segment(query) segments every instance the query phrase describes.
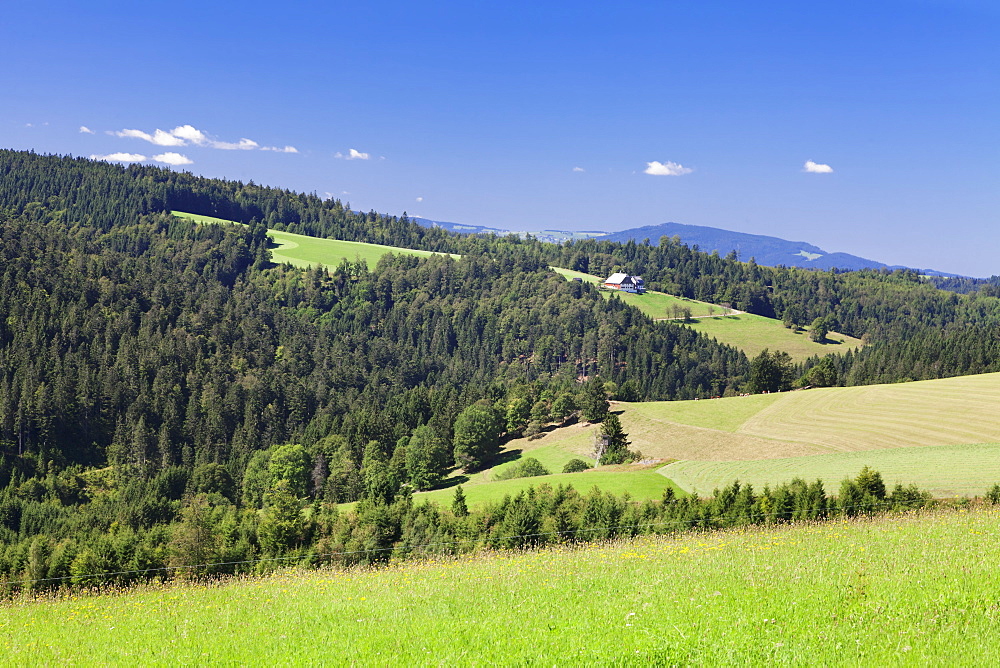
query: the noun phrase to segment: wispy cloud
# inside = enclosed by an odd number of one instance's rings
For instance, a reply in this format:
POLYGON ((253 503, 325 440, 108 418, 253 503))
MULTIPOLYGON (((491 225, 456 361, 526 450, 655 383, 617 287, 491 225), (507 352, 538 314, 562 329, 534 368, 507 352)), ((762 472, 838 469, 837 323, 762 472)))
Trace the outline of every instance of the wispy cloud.
POLYGON ((809 173, 824 174, 833 173, 833 168, 827 164, 817 163, 811 160, 807 160, 804 165, 803 170, 804 172, 809 173))
POLYGON ((659 176, 677 176, 691 173, 693 169, 685 167, 680 164, 670 161, 663 163, 657 161, 647 162, 647 167, 644 171, 645 174, 659 176))
POLYGON ((352 147, 347 155, 337 152, 333 157, 348 160, 370 160, 370 154, 365 152, 361 152, 353 148, 352 147))
POLYGON ((125 129, 114 133, 117 137, 134 138, 142 139, 158 146, 184 146, 186 143, 184 139, 176 136, 169 132, 158 129, 152 134, 136 129, 125 129))
POLYGON ((134 162, 141 162, 147 160, 146 155, 138 154, 118 152, 105 155, 101 155, 91 154, 90 159, 95 160, 125 162, 131 163, 134 162))
POLYGON ((86 126, 81 125, 79 129, 80 134, 81 133, 90 134, 95 134, 95 132, 86 126))
POLYGON ((117 137, 141 139, 159 146, 175 147, 186 146, 196 146, 212 148, 222 150, 265 150, 289 153, 299 153, 294 146, 275 147, 262 147, 255 141, 245 137, 236 142, 221 141, 189 124, 184 124, 167 131, 156 129, 152 134, 138 129, 125 129, 107 133, 117 137))
POLYGON ((416 202, 421 203, 419 202, 423 202, 424 198, 421 196, 416 198, 416 202))
POLYGON ((174 152, 166 152, 161 154, 152 156, 154 161, 175 166, 193 164, 193 161, 184 155, 174 152))
POLYGON ((259 148, 258 142, 245 138, 241 138, 238 142, 229 142, 211 141, 208 145, 213 148, 224 150, 251 150, 259 148))
POLYGON ((572 169, 573 172, 584 172, 587 171, 583 168, 576 166, 575 165, 572 169))

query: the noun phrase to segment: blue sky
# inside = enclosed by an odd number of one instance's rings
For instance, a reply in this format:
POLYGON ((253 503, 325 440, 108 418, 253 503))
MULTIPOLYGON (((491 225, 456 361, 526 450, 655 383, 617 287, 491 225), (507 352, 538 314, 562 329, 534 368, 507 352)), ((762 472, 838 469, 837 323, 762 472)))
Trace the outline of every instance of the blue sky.
POLYGON ((1000 3, 989 1, 747 2, 563 3, 250 2, 218 8, 202 2, 39 2, 7 6, 0 30, 0 146, 41 152, 155 161, 208 176, 234 178, 337 197, 360 209, 520 230, 560 229, 615 230, 670 221, 779 236, 888 262, 982 276, 1000 273, 1000 3))

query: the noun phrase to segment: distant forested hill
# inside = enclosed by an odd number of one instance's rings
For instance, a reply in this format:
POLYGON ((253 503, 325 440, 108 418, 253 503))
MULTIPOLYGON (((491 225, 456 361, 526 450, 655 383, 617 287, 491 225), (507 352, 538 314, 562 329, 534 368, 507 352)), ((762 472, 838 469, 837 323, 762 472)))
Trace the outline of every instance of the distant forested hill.
MULTIPOLYGON (((601 239, 623 243, 631 241, 640 242, 647 238, 655 245, 663 237, 677 238, 688 246, 696 246, 702 251, 709 253, 716 252, 746 261, 752 258, 760 265, 797 267, 822 270, 908 269, 902 266, 891 266, 884 263, 841 252, 830 253, 814 245, 799 241, 789 241, 778 237, 738 232, 712 227, 669 222, 662 224, 628 229, 606 235, 601 239)), ((956 276, 929 269, 918 269, 918 273, 940 276, 956 276)))

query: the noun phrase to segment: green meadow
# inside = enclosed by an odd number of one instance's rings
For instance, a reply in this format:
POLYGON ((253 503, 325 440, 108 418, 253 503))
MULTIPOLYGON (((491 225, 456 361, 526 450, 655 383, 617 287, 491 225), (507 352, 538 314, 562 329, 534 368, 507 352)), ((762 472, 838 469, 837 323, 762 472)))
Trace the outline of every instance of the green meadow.
POLYGON ((987 556, 1000 552, 1000 512, 991 508, 968 511, 947 510, 870 519, 644 538, 601 545, 477 555, 456 559, 403 563, 380 570, 281 572, 268 577, 202 585, 178 583, 104 594, 77 593, 5 604, 0 615, 0 651, 7 665, 502 665, 994 665, 1000 661, 1000 646, 995 642, 1000 594, 1000 571, 987 556))
MULTIPOLYGON (((271 250, 272 261, 276 263, 286 263, 302 268, 313 266, 335 267, 345 259, 351 261, 364 260, 372 269, 384 255, 390 253, 414 255, 424 257, 434 255, 431 251, 416 250, 375 244, 320 238, 274 230, 268 230, 268 236, 275 242, 271 250)), ((232 221, 207 216, 174 211, 173 215, 205 224, 233 224, 232 221)))
MULTIPOLYGON (((829 333, 826 344, 813 342, 806 331, 794 331, 785 327, 781 321, 753 314, 743 313, 724 315, 728 310, 721 306, 657 292, 649 291, 641 295, 614 291, 605 291, 604 297, 622 299, 652 318, 660 320, 671 320, 692 328, 724 344, 739 348, 749 357, 754 357, 765 349, 785 351, 796 361, 802 361, 810 357, 860 347, 863 343, 858 339, 834 332, 829 333), (689 310, 693 320, 686 322, 677 319, 677 313, 689 310)), ((591 283, 600 284, 603 278, 571 270, 553 267, 553 270, 571 279, 578 278, 591 283)))
POLYGON ((320 266, 335 267, 345 259, 352 261, 364 260, 372 269, 384 255, 390 253, 414 255, 424 257, 434 255, 433 252, 357 242, 318 238, 274 230, 269 230, 267 235, 273 239, 275 246, 271 249, 272 261, 276 263, 286 262, 298 267, 320 266))
POLYGON ((722 317, 702 318, 684 324, 720 342, 740 349, 749 357, 754 357, 765 349, 785 351, 796 361, 802 361, 813 356, 821 356, 831 353, 841 353, 863 346, 862 340, 835 332, 830 332, 825 343, 818 343, 811 340, 807 331, 794 331, 785 327, 781 321, 749 313, 741 313, 722 317))
MULTIPOLYGON (((674 309, 688 309, 693 317, 705 316, 712 313, 719 314, 723 312, 722 307, 707 303, 674 296, 659 292, 648 291, 642 294, 636 294, 610 290, 601 292, 607 298, 616 298, 621 299, 626 303, 634 306, 650 317, 656 319, 671 319, 679 316, 674 309)), ((580 278, 587 282, 600 285, 604 278, 567 269, 552 267, 553 270, 569 279, 580 278)))

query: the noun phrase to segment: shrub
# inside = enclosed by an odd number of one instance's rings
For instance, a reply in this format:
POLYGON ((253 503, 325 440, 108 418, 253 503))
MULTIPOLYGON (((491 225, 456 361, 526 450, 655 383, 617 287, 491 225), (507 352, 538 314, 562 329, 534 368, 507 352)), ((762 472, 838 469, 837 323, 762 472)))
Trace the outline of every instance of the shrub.
POLYGON ((523 459, 516 464, 494 475, 494 479, 498 481, 519 478, 549 475, 552 473, 547 469, 536 459, 531 457, 528 457, 523 459))
POLYGON ((986 492, 986 500, 990 503, 994 505, 1000 504, 1000 483, 994 485, 986 492))
POLYGON ((574 458, 567 462, 562 469, 562 473, 574 473, 584 471, 590 469, 591 467, 586 461, 578 458, 574 458))

